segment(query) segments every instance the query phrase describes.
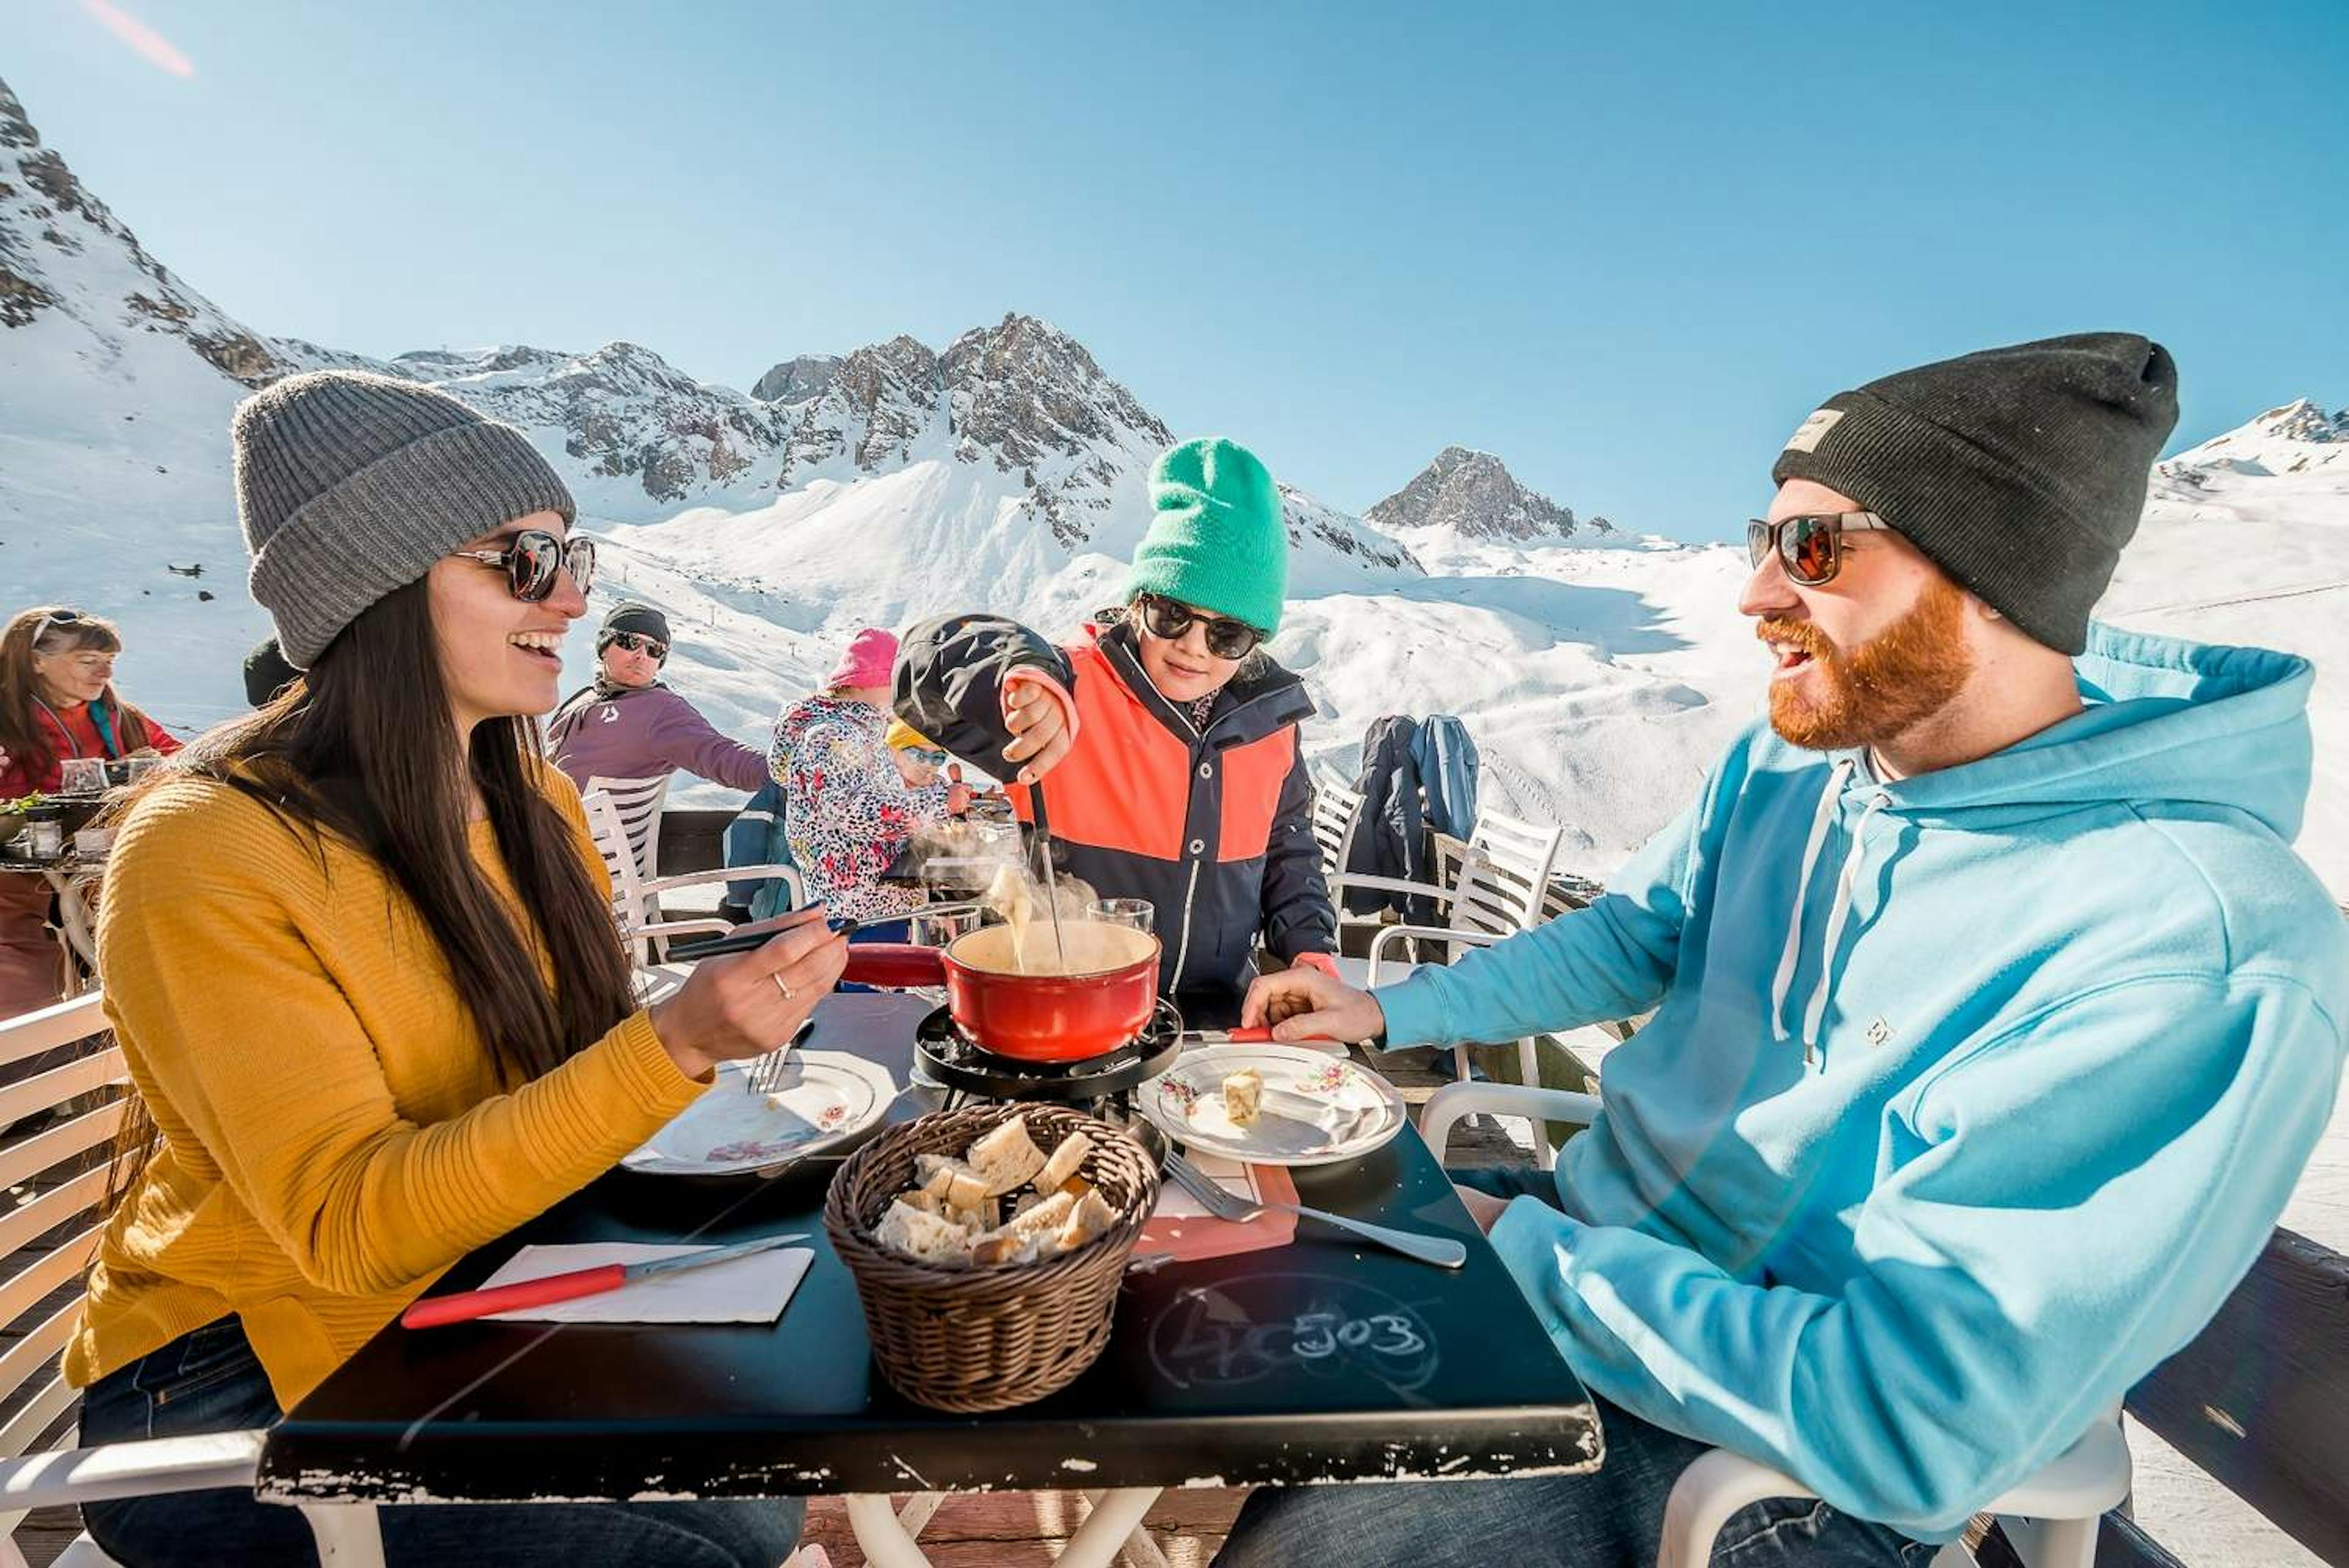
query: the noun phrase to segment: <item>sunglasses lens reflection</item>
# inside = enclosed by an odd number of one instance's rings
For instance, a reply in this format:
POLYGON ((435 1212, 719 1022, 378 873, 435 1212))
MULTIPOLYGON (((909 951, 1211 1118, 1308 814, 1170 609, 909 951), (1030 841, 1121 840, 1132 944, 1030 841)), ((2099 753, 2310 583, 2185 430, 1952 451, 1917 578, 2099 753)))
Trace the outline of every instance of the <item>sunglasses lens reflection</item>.
POLYGON ((1833 576, 1837 564, 1837 528, 1830 520, 1815 517, 1802 517, 1789 520, 1786 529, 1785 547, 1790 574, 1806 585, 1818 585, 1833 576))

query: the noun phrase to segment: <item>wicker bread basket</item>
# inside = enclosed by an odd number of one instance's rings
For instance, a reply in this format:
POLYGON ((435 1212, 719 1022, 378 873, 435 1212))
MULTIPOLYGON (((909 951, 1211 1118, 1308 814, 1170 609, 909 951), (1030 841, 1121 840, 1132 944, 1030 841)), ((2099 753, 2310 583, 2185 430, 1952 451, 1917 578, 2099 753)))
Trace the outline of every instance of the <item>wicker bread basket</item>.
POLYGON ((932 1408, 960 1414, 1000 1410, 1044 1397, 1076 1378, 1106 1345, 1117 1293, 1129 1255, 1154 1205, 1159 1178, 1154 1161, 1136 1141, 1107 1124, 1063 1106, 984 1106, 927 1116, 888 1130, 850 1157, 830 1184, 823 1214, 827 1237, 855 1279, 875 1360, 888 1383, 906 1397, 932 1408), (1013 1115, 1026 1116, 1030 1137, 1046 1151, 1081 1129, 1094 1145, 1080 1169, 1117 1217, 1110 1231, 1070 1252, 1025 1265, 948 1269, 914 1262, 879 1247, 872 1232, 893 1199, 915 1185, 916 1156, 927 1153, 955 1156, 1013 1115))

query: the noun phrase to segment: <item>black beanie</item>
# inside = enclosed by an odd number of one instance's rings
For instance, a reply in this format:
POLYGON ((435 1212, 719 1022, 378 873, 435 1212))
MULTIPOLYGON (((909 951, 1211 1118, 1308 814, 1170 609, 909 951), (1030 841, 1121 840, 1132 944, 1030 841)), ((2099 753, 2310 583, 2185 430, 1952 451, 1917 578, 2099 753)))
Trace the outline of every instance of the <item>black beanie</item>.
POLYGON ((651 638, 668 647, 672 641, 668 623, 664 613, 653 607, 637 601, 625 601, 606 613, 595 643, 599 654, 622 633, 635 633, 651 638))
POLYGON ((2090 610, 2106 587, 2143 510, 2150 470, 2178 420, 2176 368, 2164 348, 2137 334, 2093 332, 1991 349, 1890 375, 1830 399, 1800 425, 1772 468, 1774 482, 1802 478, 1828 485, 1876 514, 1966 588, 2041 643, 2071 655, 2083 651, 2090 610))

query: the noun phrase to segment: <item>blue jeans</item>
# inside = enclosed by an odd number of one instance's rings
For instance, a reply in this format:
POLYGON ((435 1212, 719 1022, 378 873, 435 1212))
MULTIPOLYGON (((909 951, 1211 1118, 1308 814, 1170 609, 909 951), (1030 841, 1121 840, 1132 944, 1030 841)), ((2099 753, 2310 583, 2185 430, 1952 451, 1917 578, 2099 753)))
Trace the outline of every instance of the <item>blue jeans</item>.
MULTIPOLYGON (((1260 1489, 1249 1497, 1215 1563, 1221 1568, 1316 1563, 1433 1568, 1641 1568, 1655 1562, 1667 1497, 1678 1478, 1707 1447, 1599 1401, 1605 1455, 1600 1469, 1588 1475, 1437 1483, 1260 1489)), ((1813 1499, 1777 1499, 1753 1505, 1733 1515, 1716 1541, 1712 1562, 1738 1568, 1861 1568, 1862 1564, 1924 1568, 1938 1550, 1881 1525, 1857 1520, 1813 1499)), ((1446 1171, 1457 1183, 1505 1199, 1528 1194, 1558 1202, 1552 1175, 1528 1167, 1446 1171)))
MULTIPOLYGON (((1601 1469, 1588 1475, 1451 1482, 1257 1489, 1247 1500, 1215 1562, 1216 1568, 1267 1568, 1304 1563, 1449 1568, 1647 1568, 1655 1563, 1667 1496, 1682 1472, 1706 1448, 1597 1400, 1606 1449, 1601 1469)), ((1733 1516, 1717 1538, 1711 1562, 1727 1568, 1925 1568, 1938 1548, 1842 1513, 1814 1499, 1774 1499, 1750 1506, 1733 1516)))
MULTIPOLYGON (((618 1568, 667 1564, 681 1568, 776 1568, 797 1546, 803 1505, 796 1499, 633 1504, 487 1505, 396 1505, 377 1511, 389 1568, 494 1561, 509 1568, 618 1568)), ((84 1392, 80 1430, 84 1445, 267 1427, 283 1414, 236 1316, 200 1328, 100 1379, 84 1392)), ((304 1515, 295 1508, 260 1502, 248 1491, 232 1488, 85 1504, 84 1524, 109 1556, 130 1568, 316 1563, 314 1540, 304 1515)))

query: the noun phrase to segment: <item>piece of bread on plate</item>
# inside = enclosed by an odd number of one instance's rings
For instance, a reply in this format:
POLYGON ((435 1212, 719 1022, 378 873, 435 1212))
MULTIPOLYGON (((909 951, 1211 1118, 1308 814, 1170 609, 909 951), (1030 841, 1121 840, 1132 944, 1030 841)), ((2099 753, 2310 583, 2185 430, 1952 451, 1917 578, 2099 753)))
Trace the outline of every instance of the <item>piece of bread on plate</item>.
POLYGON ((1263 1085, 1262 1075, 1254 1068, 1246 1068, 1225 1076, 1221 1085, 1227 1117, 1235 1127, 1246 1127, 1255 1122, 1258 1116, 1263 1085))

